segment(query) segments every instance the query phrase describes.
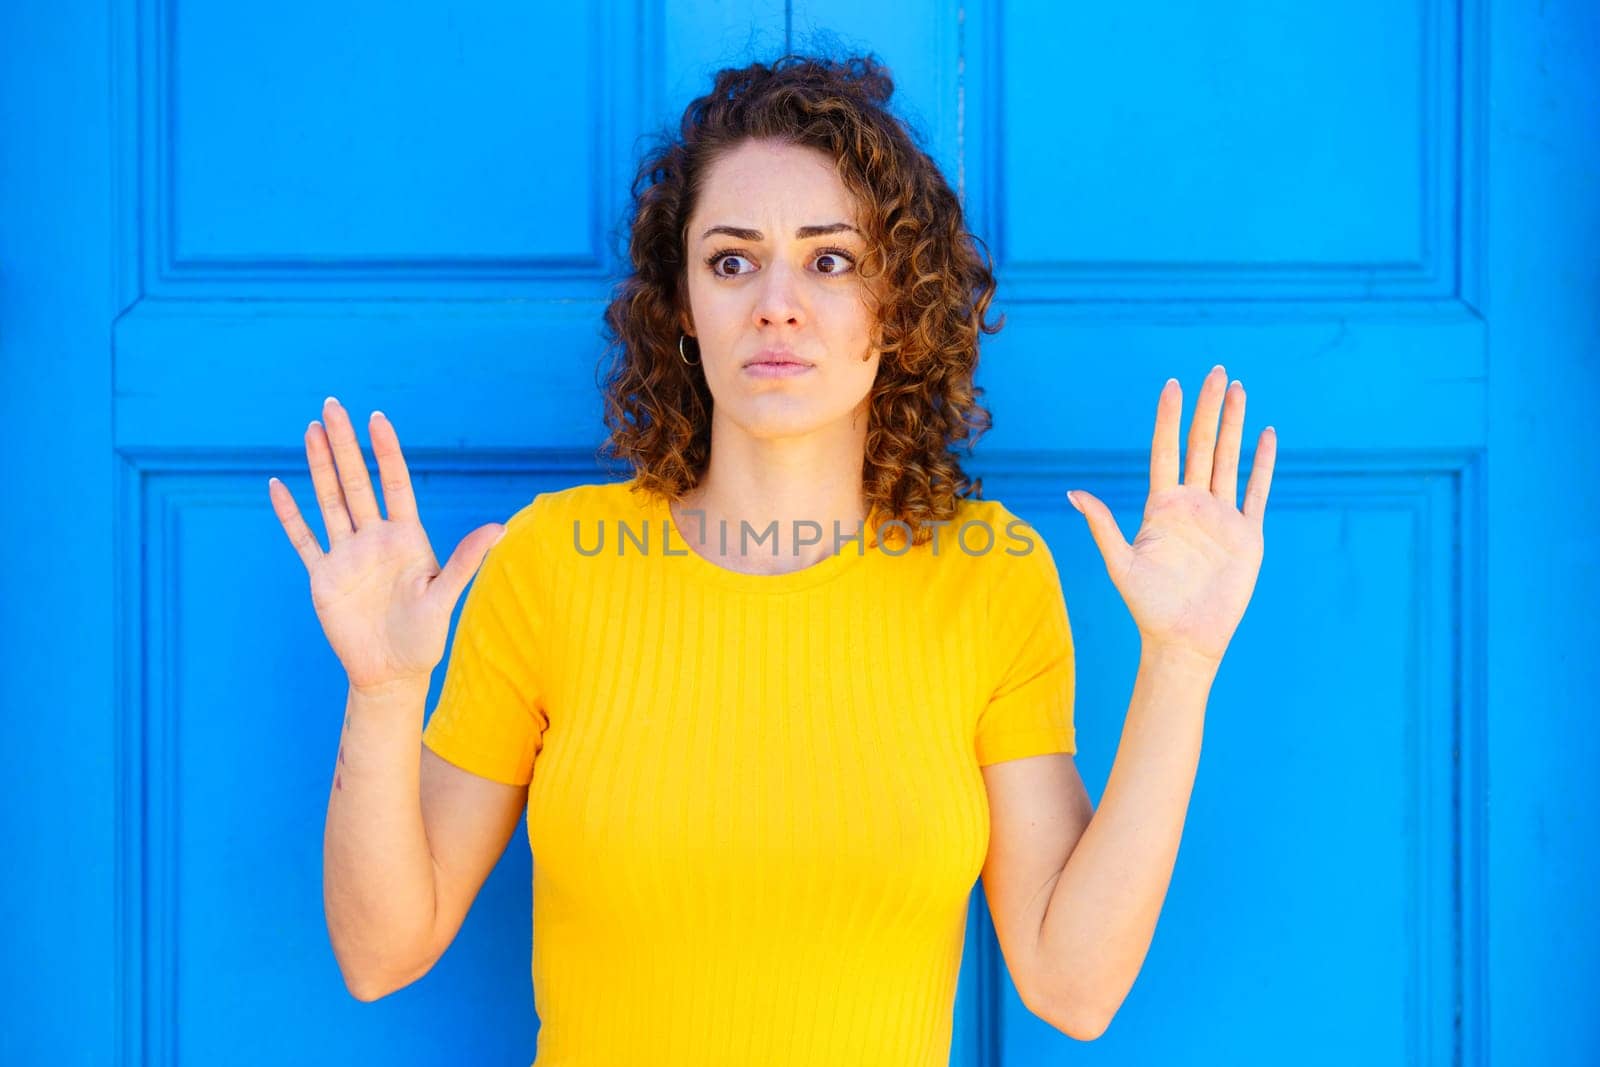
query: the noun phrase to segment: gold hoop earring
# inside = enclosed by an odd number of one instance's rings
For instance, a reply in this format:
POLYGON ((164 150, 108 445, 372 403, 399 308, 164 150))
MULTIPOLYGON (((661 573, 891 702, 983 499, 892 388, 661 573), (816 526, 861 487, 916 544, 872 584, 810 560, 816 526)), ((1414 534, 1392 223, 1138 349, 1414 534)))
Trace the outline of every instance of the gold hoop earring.
POLYGON ((687 335, 680 335, 680 340, 678 344, 678 348, 680 356, 684 363, 690 366, 697 366, 701 361, 698 359, 690 362, 684 352, 684 342, 687 335))

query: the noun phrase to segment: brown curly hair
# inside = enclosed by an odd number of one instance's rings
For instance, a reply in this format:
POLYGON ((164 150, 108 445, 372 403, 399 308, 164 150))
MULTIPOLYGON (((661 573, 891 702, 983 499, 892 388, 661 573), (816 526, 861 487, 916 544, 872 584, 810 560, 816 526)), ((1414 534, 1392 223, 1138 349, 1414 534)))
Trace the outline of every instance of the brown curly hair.
POLYGON ((953 191, 914 133, 885 107, 894 90, 891 75, 874 55, 837 60, 789 53, 771 63, 720 70, 709 93, 689 102, 676 135, 659 133, 637 169, 631 188, 629 254, 633 271, 617 285, 604 315, 611 366, 603 384, 608 438, 601 450, 628 462, 641 486, 676 500, 697 484, 709 464, 712 397, 700 368, 684 363, 677 349, 681 311, 687 308, 687 226, 711 165, 747 140, 772 140, 820 149, 836 161, 836 172, 860 205, 866 250, 859 267, 873 321, 873 343, 882 356, 871 394, 862 476, 866 501, 883 522, 899 519, 910 527, 914 544, 932 536, 926 523, 952 520, 959 497, 982 498, 981 478, 970 483, 952 446, 965 440, 967 450, 992 424, 974 382, 980 332, 998 333, 1005 316, 992 326, 982 320, 997 288, 986 246, 981 259, 953 191))

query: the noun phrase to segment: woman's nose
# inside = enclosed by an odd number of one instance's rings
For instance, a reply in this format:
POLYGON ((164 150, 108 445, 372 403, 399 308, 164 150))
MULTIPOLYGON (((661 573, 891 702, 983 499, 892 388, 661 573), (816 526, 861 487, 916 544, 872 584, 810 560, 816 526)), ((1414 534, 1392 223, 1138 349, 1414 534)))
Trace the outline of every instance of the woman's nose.
POLYGON ((759 318, 765 321, 787 321, 800 317, 801 311, 797 280, 793 267, 779 262, 766 270, 761 281, 756 311, 759 318))

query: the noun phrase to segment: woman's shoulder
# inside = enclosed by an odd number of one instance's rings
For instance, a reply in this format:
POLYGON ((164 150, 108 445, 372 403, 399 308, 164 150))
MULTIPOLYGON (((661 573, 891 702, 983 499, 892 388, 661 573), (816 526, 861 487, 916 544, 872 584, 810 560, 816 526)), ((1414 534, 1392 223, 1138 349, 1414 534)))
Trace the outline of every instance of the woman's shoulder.
POLYGON ((623 480, 600 481, 575 484, 562 489, 545 491, 537 495, 528 506, 543 516, 565 515, 580 512, 603 513, 608 517, 613 513, 624 514, 637 509, 642 498, 636 495, 636 480, 631 478, 623 480))
POLYGON ((957 500, 956 514, 953 521, 957 523, 968 522, 1003 523, 1015 517, 1014 513, 1002 502, 996 499, 964 497, 957 500))
POLYGON ((1000 500, 964 498, 958 501, 955 517, 946 529, 944 538, 968 566, 983 572, 993 580, 1004 584, 1035 575, 1055 577, 1054 557, 1046 538, 1025 515, 1031 508, 1015 508, 1000 500))
MULTIPOLYGON (((997 543, 1020 540, 1025 537, 1038 538, 1038 534, 1029 521, 1005 503, 997 499, 960 498, 957 502, 956 512, 949 525, 951 529, 958 532, 965 527, 984 528, 981 532, 984 536, 992 536, 997 543)), ((975 542, 980 539, 980 531, 975 530, 967 536, 967 541, 975 542)))
POLYGON ((588 482, 538 493, 506 522, 506 536, 529 542, 549 542, 549 538, 563 530, 570 530, 574 522, 589 524, 636 516, 643 505, 641 496, 635 495, 634 479, 617 481, 588 482))

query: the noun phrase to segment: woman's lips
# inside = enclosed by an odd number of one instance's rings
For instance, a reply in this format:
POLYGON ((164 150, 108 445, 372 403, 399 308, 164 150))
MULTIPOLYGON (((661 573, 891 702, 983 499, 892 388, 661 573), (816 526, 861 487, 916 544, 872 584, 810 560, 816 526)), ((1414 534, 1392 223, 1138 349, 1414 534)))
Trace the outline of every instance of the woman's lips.
POLYGON ((800 375, 812 369, 811 365, 795 362, 754 362, 744 368, 747 373, 755 377, 764 378, 784 378, 800 375))

